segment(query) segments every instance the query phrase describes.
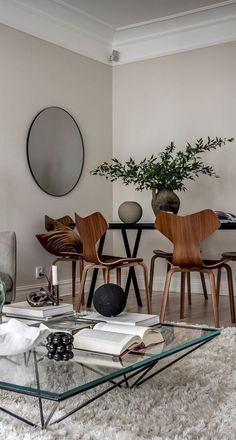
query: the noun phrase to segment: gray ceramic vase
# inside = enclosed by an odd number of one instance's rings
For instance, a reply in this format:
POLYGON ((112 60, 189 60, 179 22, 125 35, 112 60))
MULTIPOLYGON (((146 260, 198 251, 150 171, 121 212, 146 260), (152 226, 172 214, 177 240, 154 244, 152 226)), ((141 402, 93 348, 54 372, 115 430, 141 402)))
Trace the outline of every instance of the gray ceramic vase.
POLYGON ((140 219, 142 216, 142 208, 137 202, 133 201, 126 201, 119 206, 118 210, 118 214, 121 221, 125 223, 137 223, 140 219))

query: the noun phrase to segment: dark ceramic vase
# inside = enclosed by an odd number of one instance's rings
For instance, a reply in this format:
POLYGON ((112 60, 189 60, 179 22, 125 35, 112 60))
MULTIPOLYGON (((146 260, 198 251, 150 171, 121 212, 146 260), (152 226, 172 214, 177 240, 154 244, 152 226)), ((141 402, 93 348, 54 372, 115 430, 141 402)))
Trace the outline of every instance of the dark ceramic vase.
POLYGON ((161 190, 153 190, 152 193, 152 200, 151 204, 155 215, 161 210, 163 210, 171 212, 175 214, 177 214, 179 210, 180 203, 180 199, 179 198, 172 190, 167 189, 163 189, 161 190))

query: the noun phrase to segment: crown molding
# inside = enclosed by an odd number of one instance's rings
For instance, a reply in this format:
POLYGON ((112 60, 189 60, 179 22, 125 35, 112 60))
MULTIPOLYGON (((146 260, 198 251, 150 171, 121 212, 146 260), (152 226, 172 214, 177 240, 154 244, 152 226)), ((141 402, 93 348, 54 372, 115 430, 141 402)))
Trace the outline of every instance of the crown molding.
POLYGON ((52 0, 18 0, 0 0, 0 22, 6 25, 75 52, 85 56, 107 64, 112 64, 107 60, 112 51, 112 41, 114 34, 114 29, 110 26, 82 12, 76 8, 67 7, 63 2, 59 2, 52 0))
POLYGON ((228 42, 236 40, 236 0, 228 0, 215 5, 172 16, 140 23, 115 29, 110 25, 74 7, 67 5, 66 0, 9 0, 0 0, 0 22, 14 28, 103 63, 115 66, 128 63, 177 53, 190 50, 228 42), (113 49, 120 52, 120 60, 116 62, 108 61, 113 49))
POLYGON ((236 1, 224 2, 213 7, 199 9, 194 11, 176 16, 166 17, 160 20, 155 20, 148 22, 133 26, 117 29, 113 41, 113 49, 120 51, 120 60, 118 64, 123 64, 177 53, 190 50, 224 43, 236 40, 236 1))

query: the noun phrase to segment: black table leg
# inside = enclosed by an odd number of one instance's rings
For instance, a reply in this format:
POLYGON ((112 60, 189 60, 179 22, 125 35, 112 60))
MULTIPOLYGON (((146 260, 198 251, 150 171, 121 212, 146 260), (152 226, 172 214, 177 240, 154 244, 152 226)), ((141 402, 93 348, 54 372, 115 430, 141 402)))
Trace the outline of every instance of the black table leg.
MULTIPOLYGON (((130 258, 136 258, 139 246, 141 236, 142 232, 142 229, 138 229, 132 254, 131 253, 126 230, 122 228, 122 234, 125 248, 127 257, 130 258)), ((142 307, 142 303, 139 289, 136 276, 134 267, 130 267, 126 284, 125 291, 127 297, 129 292, 131 281, 132 279, 133 283, 133 284, 137 301, 139 307, 142 307)))
MULTIPOLYGON (((90 308, 92 303, 93 295, 96 283, 98 273, 98 269, 96 267, 93 271, 93 273, 90 288, 87 303, 87 307, 90 308)), ((99 243, 98 250, 98 255, 101 255, 103 250, 105 239, 106 234, 104 234, 101 238, 99 243)))
MULTIPOLYGON (((126 230, 122 228, 121 230, 127 257, 130 258, 136 258, 140 242, 142 231, 142 229, 138 229, 132 254, 131 252, 126 230)), ((133 284, 137 301, 138 306, 142 308, 142 302, 136 276, 134 267, 130 267, 125 288, 125 292, 127 297, 129 292, 131 281, 133 281, 133 284)), ((96 283, 98 272, 97 267, 93 272, 87 303, 87 307, 90 308, 92 304, 93 295, 96 283)), ((106 233, 101 238, 99 243, 98 252, 99 255, 102 254, 106 233)))

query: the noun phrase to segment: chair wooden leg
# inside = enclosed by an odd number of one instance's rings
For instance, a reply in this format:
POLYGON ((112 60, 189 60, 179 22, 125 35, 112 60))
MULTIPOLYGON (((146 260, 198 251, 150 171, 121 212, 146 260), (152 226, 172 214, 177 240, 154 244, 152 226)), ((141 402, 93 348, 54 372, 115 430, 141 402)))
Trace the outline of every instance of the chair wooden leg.
POLYGON ((121 268, 119 267, 117 268, 116 269, 116 281, 117 285, 121 286, 121 268))
POLYGON ((235 309, 234 296, 233 282, 232 271, 231 267, 227 264, 225 264, 225 268, 227 273, 228 289, 229 295, 229 300, 231 317, 231 321, 232 323, 236 323, 235 309))
POLYGON ((80 281, 82 278, 82 276, 84 268, 84 262, 83 258, 80 258, 79 261, 79 269, 80 281))
POLYGON ((102 269, 103 277, 103 281, 105 285, 106 283, 106 269, 102 269))
POLYGON ((207 301, 208 299, 207 289, 206 286, 205 277, 203 272, 200 272, 200 275, 202 286, 204 297, 207 301))
POLYGON ((103 269, 103 273, 104 283, 107 284, 110 282, 110 268, 106 267, 108 268, 103 269))
POLYGON ((218 297, 220 293, 221 278, 221 274, 222 268, 218 268, 217 271, 217 287, 218 297))
POLYGON ((167 274, 166 277, 165 284, 162 301, 160 315, 160 322, 164 322, 164 320, 166 308, 169 292, 169 289, 172 276, 175 271, 175 269, 170 269, 167 274))
MULTIPOLYGON (((167 262, 166 271, 166 275, 171 268, 171 264, 168 260, 167 262)), ((168 304, 169 298, 169 297, 168 295, 167 302, 168 304)))
POLYGON ((84 288, 86 280, 88 270, 92 267, 94 266, 92 265, 88 265, 84 268, 80 284, 80 287, 78 300, 76 304, 75 310, 79 312, 80 310, 81 305, 83 296, 84 294, 84 288))
POLYGON ((186 274, 185 272, 181 272, 181 286, 180 303, 180 319, 183 319, 184 317, 184 310, 185 294, 185 280, 186 274))
POLYGON ((187 286, 188 300, 188 304, 190 307, 192 303, 191 300, 191 276, 190 272, 187 272, 187 286))
MULTIPOLYGON (((82 276, 84 268, 84 262, 83 258, 80 258, 79 261, 79 269, 80 283, 82 279, 82 276)), ((83 306, 85 303, 85 298, 84 291, 83 289, 82 304, 83 306)))
POLYGON ((149 287, 150 301, 152 301, 153 284, 153 280, 154 272, 155 261, 157 257, 156 255, 153 255, 152 259, 151 257, 150 270, 149 283, 149 287))
POLYGON ((147 305, 147 309, 148 313, 151 313, 152 306, 151 305, 151 301, 149 288, 148 281, 148 273, 147 266, 143 263, 139 263, 139 267, 140 266, 143 268, 144 278, 145 289, 147 305))
POLYGON ((212 270, 208 270, 207 272, 208 274, 211 288, 211 292, 213 309, 214 319, 214 323, 215 327, 220 327, 219 316, 219 308, 218 293, 216 287, 215 278, 214 274, 212 270))
POLYGON ((73 299, 75 297, 76 285, 76 260, 72 260, 72 295, 73 299))

